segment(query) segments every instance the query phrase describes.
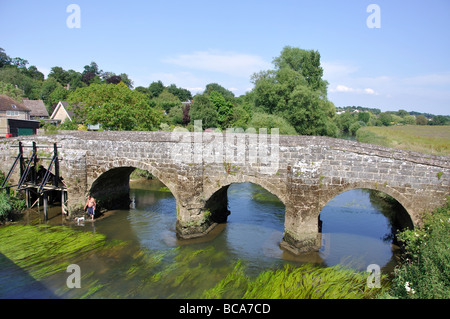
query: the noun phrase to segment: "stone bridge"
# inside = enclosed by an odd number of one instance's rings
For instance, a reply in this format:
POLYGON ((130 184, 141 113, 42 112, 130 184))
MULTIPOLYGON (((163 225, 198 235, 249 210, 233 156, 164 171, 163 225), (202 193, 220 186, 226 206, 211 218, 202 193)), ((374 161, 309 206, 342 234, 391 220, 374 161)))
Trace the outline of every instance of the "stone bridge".
MULTIPOLYGON (((406 209, 414 226, 421 224, 421 214, 444 204, 450 192, 450 158, 410 152, 326 137, 288 136, 265 134, 221 133, 115 132, 74 132, 63 135, 21 137, 22 144, 29 145, 35 140, 39 145, 49 145, 50 153, 55 142, 59 147, 60 173, 67 188, 68 206, 72 213, 84 207, 86 195, 90 193, 105 207, 109 207, 124 197, 128 200, 130 173, 136 168, 149 171, 169 188, 177 202, 177 234, 181 239, 205 235, 219 223, 225 222, 229 213, 227 206, 227 188, 231 183, 251 182, 261 186, 278 197, 285 206, 285 229, 282 246, 296 253, 320 248, 319 214, 324 206, 337 195, 348 190, 362 188, 379 190, 395 198, 406 209)), ((0 142, 0 170, 7 173, 17 153, 17 138, 0 142)))

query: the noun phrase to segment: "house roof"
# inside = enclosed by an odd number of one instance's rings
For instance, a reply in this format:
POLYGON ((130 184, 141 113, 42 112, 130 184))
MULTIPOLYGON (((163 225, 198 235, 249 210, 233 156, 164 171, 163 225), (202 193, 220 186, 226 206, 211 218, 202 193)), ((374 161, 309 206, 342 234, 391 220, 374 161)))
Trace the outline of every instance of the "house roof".
POLYGON ((16 101, 7 95, 1 94, 0 97, 0 111, 14 111, 29 112, 29 109, 22 103, 16 101))
POLYGON ((47 110, 42 100, 32 100, 24 99, 23 103, 30 111, 30 116, 43 117, 48 117, 49 115, 47 110))
POLYGON ((50 119, 54 119, 55 116, 62 107, 63 110, 68 116, 71 121, 72 121, 75 116, 75 112, 74 114, 73 110, 68 110, 67 107, 70 104, 66 101, 59 101, 56 106, 51 116, 50 115, 50 119))

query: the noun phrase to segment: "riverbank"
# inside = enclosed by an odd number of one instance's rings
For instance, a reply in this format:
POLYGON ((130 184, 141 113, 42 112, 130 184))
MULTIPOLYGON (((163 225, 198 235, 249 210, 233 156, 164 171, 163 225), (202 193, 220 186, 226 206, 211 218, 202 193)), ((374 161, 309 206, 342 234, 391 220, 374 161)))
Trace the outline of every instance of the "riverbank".
POLYGON ((363 143, 374 144, 389 147, 443 156, 450 156, 450 126, 431 126, 409 125, 403 126, 377 127, 375 126, 363 127, 358 130, 356 136, 358 141, 363 143))

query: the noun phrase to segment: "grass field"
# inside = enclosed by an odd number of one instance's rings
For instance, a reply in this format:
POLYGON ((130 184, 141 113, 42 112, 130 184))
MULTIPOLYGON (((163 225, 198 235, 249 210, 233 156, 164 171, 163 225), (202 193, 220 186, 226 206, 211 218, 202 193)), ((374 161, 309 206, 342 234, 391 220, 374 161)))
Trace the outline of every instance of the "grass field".
POLYGON ((380 145, 388 147, 396 148, 437 155, 450 156, 450 126, 430 126, 408 125, 406 126, 374 127, 363 127, 357 131, 357 140, 361 142, 380 145))

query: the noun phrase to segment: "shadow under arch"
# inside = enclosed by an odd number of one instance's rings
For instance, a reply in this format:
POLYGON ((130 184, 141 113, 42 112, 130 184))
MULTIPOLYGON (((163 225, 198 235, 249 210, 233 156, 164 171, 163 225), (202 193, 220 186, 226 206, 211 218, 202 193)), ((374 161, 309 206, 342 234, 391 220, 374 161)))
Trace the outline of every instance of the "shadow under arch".
POLYGON ((133 161, 129 162, 124 162, 122 161, 120 166, 109 165, 98 168, 97 170, 100 174, 91 184, 89 188, 89 194, 96 198, 98 209, 101 210, 107 210, 123 208, 128 208, 130 204, 130 174, 136 169, 144 170, 149 172, 164 184, 170 191, 178 202, 176 192, 174 192, 176 186, 162 173, 157 169, 147 164, 133 161))
POLYGON ((262 182, 258 180, 250 178, 243 179, 229 179, 226 183, 215 188, 210 189, 207 193, 207 199, 205 202, 205 209, 208 213, 210 221, 213 223, 218 223, 218 224, 227 222, 227 217, 230 215, 228 199, 229 194, 228 193, 229 187, 233 184, 243 184, 248 183, 256 185, 262 188, 269 193, 277 198, 277 199, 285 208, 286 206, 285 202, 286 198, 282 196, 279 189, 272 186, 272 184, 262 182))

